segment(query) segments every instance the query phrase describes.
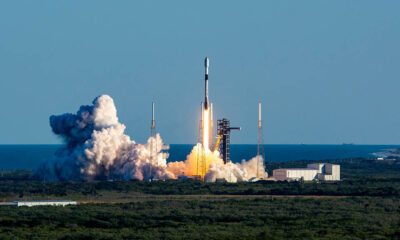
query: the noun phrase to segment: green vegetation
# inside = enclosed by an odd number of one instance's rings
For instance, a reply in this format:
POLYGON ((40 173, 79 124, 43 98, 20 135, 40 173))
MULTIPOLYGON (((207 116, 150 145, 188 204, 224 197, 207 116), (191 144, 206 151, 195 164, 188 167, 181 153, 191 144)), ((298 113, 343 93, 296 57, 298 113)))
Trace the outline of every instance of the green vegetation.
MULTIPOLYGON (((63 207, 22 207, 0 206, 0 239, 187 239, 400 239, 400 161, 378 161, 362 159, 346 159, 325 161, 340 164, 343 181, 331 183, 313 182, 280 182, 262 181, 255 183, 206 183, 195 181, 178 182, 173 180, 151 182, 125 181, 71 182, 45 183, 29 180, 30 171, 0 171, 0 197, 3 201, 53 199, 69 199, 89 203, 63 207)), ((304 167, 312 161, 296 161, 283 163, 270 163, 267 167, 268 171, 280 167, 304 167)))
MULTIPOLYGON (((304 195, 337 196, 393 196, 400 197, 400 161, 379 161, 359 159, 333 160, 328 162, 341 164, 342 177, 343 181, 330 183, 312 182, 280 182, 262 181, 255 183, 206 183, 195 181, 178 182, 174 180, 149 182, 137 181, 109 181, 87 182, 60 182, 46 183, 29 180, 30 171, 16 171, 14 176, 10 173, 0 175, 0 198, 4 200, 18 200, 58 198, 72 198, 76 200, 113 200, 120 196, 128 197, 140 194, 167 195, 187 195, 200 194, 223 195, 304 195)), ((296 161, 283 163, 271 163, 267 165, 268 171, 280 167, 304 167, 312 161, 296 161)))
POLYGON ((120 204, 83 204, 75 206, 61 207, 0 207, 0 239, 30 239, 34 238, 59 239, 389 239, 400 239, 400 200, 396 198, 344 197, 329 198, 285 197, 263 197, 265 198, 234 200, 171 200, 136 202, 120 204))
POLYGON ((31 170, 0 170, 0 180, 24 180, 28 179, 32 172, 31 170))

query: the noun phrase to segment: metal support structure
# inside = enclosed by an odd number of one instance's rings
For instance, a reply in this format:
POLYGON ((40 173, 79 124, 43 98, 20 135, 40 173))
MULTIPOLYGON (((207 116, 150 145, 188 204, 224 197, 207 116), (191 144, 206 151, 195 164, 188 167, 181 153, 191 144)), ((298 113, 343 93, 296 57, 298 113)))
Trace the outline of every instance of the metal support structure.
POLYGON ((218 120, 218 134, 222 139, 222 144, 219 145, 220 151, 222 155, 225 164, 229 162, 230 162, 230 134, 231 130, 241 130, 241 128, 239 127, 230 127, 230 122, 229 120, 224 118, 225 119, 222 119, 218 120))
POLYGON ((155 136, 156 132, 155 113, 155 104, 156 103, 152 102, 152 113, 151 128, 151 132, 150 151, 150 180, 154 177, 153 174, 153 169, 154 159, 157 152, 157 146, 155 136))
POLYGON ((264 168, 265 154, 263 144, 264 146, 263 131, 263 127, 261 113, 261 103, 259 103, 259 110, 258 129, 257 148, 257 158, 263 157, 261 158, 263 159, 261 162, 259 158, 257 162, 257 178, 264 178, 264 176, 260 176, 260 172, 261 168, 263 171, 262 171, 263 173, 265 169, 264 168))
POLYGON ((201 104, 201 111, 200 113, 201 117, 199 125, 199 136, 198 143, 199 141, 202 145, 203 143, 203 114, 204 108, 203 108, 204 106, 202 101, 201 104))
MULTIPOLYGON (((201 110, 200 114, 201 116, 199 126, 199 137, 198 142, 200 142, 203 146, 203 110, 204 112, 203 106, 204 108, 203 102, 201 102, 201 110)), ((196 175, 202 175, 202 171, 200 172, 202 169, 203 155, 200 150, 197 152, 196 175)))

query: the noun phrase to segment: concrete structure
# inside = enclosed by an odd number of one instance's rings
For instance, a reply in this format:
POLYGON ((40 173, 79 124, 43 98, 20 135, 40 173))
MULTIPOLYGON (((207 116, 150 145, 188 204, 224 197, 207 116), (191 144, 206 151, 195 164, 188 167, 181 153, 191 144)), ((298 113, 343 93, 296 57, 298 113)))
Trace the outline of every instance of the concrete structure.
POLYGON ((314 164, 308 164, 306 168, 293 168, 277 169, 273 170, 273 176, 276 180, 281 181, 297 181, 301 180, 308 181, 316 180, 325 181, 340 181, 340 165, 333 164, 327 163, 316 163, 314 164))
POLYGON ((77 203, 76 201, 66 200, 62 201, 15 201, 2 204, 1 205, 15 206, 19 207, 24 206, 32 207, 33 206, 61 206, 72 205, 76 205, 77 203))

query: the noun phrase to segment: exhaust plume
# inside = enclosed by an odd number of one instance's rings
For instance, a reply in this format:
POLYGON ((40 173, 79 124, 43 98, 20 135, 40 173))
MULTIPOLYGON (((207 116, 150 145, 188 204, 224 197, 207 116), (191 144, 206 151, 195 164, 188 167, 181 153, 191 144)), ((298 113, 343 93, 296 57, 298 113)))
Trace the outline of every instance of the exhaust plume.
POLYGON ((255 157, 248 161, 242 160, 241 164, 237 163, 233 163, 231 162, 224 164, 221 158, 221 162, 214 162, 210 165, 209 170, 206 174, 204 178, 205 182, 215 182, 219 178, 224 179, 229 182, 240 182, 247 181, 252 178, 256 178, 258 176, 267 177, 268 176, 264 169, 259 169, 259 174, 257 175, 257 164, 258 160, 261 166, 264 161, 262 157, 255 157))
MULTIPOLYGON (((149 138, 146 144, 137 143, 124 133, 126 127, 118 121, 117 112, 113 99, 107 95, 102 95, 94 99, 93 105, 81 106, 76 114, 67 113, 50 117, 50 125, 54 133, 63 139, 65 145, 56 151, 52 157, 44 161, 32 175, 31 178, 43 181, 70 181, 117 180, 127 180, 131 179, 146 180, 151 178, 158 179, 176 179, 179 175, 191 176, 196 175, 203 175, 205 181, 213 182, 218 178, 224 178, 229 182, 245 181, 257 176, 257 159, 263 162, 262 158, 254 158, 247 162, 243 160, 241 164, 228 163, 224 164, 219 152, 207 150, 199 143, 195 146, 185 161, 167 162, 169 146, 164 144, 159 134, 149 138), (151 155, 151 142, 156 145, 157 152, 151 155), (199 156, 204 156, 204 162, 199 166, 199 156)), ((267 176, 263 168, 260 176, 267 176)))
POLYGON ((68 180, 81 181, 85 181, 105 179, 137 179, 142 180, 150 178, 150 141, 154 141, 157 144, 154 164, 152 171, 154 177, 159 179, 174 178, 173 174, 169 173, 166 169, 166 160, 169 154, 162 151, 170 148, 162 142, 161 137, 157 134, 154 139, 150 138, 146 144, 139 144, 129 138, 131 137, 124 134, 125 126, 118 121, 117 112, 112 98, 107 95, 102 95, 93 100, 93 105, 87 106, 81 106, 76 114, 66 114, 50 117, 50 124, 52 129, 55 134, 63 138, 65 146, 57 150, 54 156, 44 162, 33 174, 31 178, 47 181, 63 181, 68 180))

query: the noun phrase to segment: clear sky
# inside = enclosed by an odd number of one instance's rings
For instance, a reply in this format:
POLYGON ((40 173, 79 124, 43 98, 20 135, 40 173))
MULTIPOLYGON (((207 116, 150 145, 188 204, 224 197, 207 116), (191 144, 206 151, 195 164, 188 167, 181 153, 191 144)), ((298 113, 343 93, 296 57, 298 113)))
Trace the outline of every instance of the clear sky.
POLYGON ((241 126, 244 130, 232 133, 231 143, 257 143, 258 102, 263 102, 264 143, 313 143, 400 144, 400 13, 400 1, 339 0, 291 1, 183 1, 0 1, 0 144, 38 143, 57 143, 61 142, 51 132, 48 119, 50 115, 77 111, 80 105, 89 104, 99 94, 108 94, 115 100, 120 121, 125 124, 132 139, 142 142, 150 135, 151 101, 155 100, 157 127, 166 143, 193 143, 197 140, 200 103, 203 99, 204 57, 210 57, 210 98, 214 105, 216 116, 229 118, 233 126, 241 126))

